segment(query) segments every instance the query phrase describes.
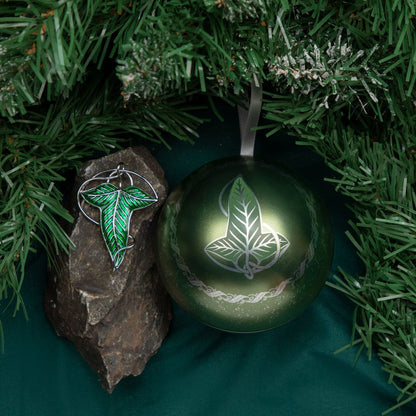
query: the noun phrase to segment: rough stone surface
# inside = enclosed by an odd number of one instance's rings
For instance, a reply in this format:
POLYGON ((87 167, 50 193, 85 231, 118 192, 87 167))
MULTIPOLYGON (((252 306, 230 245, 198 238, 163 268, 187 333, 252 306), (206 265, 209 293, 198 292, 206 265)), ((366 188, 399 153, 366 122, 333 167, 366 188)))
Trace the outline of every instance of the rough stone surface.
MULTIPOLYGON (((168 331, 171 318, 171 306, 169 298, 162 285, 154 264, 154 231, 156 216, 167 194, 167 186, 162 169, 145 147, 127 149, 87 163, 82 167, 75 181, 69 209, 76 220, 67 231, 76 248, 67 254, 62 253, 55 259, 57 264, 49 269, 49 282, 45 296, 45 311, 58 335, 66 337, 74 343, 83 357, 98 374, 105 389, 111 393, 119 381, 129 375, 139 375, 152 355, 156 353, 168 331), (114 271, 99 226, 86 219, 79 211, 76 200, 76 191, 84 181, 100 171, 115 168, 122 161, 125 167, 147 178, 156 191, 160 200, 151 206, 133 212, 130 224, 130 233, 135 239, 135 246, 127 251, 120 267, 114 271)), ((99 210, 87 206, 89 216, 98 219, 99 210)))

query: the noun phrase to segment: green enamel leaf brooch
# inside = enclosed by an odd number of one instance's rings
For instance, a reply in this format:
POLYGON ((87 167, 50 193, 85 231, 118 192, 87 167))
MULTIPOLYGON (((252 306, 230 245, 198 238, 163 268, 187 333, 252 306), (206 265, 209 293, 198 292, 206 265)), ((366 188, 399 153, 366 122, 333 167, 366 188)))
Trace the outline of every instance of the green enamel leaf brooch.
POLYGON ((145 208, 157 202, 157 195, 154 189, 146 179, 135 172, 124 169, 123 165, 120 163, 116 169, 101 172, 84 182, 78 190, 78 203, 80 210, 87 219, 100 226, 103 238, 107 249, 110 255, 114 270, 119 268, 124 258, 125 252, 134 245, 134 241, 133 237, 129 235, 130 221, 133 211, 145 208), (99 209, 99 221, 94 220, 85 211, 82 206, 83 201, 99 209), (138 177, 150 188, 152 195, 150 195, 138 187, 133 184, 133 177, 138 177), (97 185, 87 189, 87 185, 93 182, 102 182, 97 185), (123 182, 125 176, 130 184, 123 188, 123 182), (118 187, 111 182, 115 180, 118 181, 118 187))
POLYGON ((280 258, 289 247, 290 243, 287 238, 262 222, 260 205, 254 193, 249 187, 241 176, 233 179, 228 199, 228 206, 226 210, 222 206, 222 200, 225 190, 229 188, 229 183, 220 194, 219 203, 222 212, 228 217, 226 235, 211 242, 205 248, 205 252, 211 260, 224 269, 243 274, 248 279, 253 279, 254 274, 269 268, 280 258))

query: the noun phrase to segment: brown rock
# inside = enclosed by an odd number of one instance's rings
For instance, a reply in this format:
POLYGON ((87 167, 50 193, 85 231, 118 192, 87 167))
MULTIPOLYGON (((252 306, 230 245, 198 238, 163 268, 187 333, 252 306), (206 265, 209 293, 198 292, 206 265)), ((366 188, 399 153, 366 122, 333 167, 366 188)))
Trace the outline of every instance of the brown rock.
MULTIPOLYGON (((76 248, 68 253, 61 253, 54 259, 56 264, 49 271, 49 282, 45 296, 45 311, 58 335, 66 337, 73 342, 83 357, 99 375, 104 388, 110 393, 122 378, 131 375, 139 375, 152 355, 156 353, 168 331, 171 318, 171 307, 169 298, 162 285, 154 264, 153 240, 156 215, 167 195, 167 186, 162 169, 147 149, 140 147, 127 149, 87 163, 81 168, 73 189, 70 208, 75 219, 74 223, 68 232, 76 248), (114 270, 99 227, 80 214, 76 200, 76 192, 82 182, 101 171, 115 168, 120 162, 124 163, 125 168, 140 174, 150 182, 158 195, 158 202, 144 209, 132 212, 130 226, 130 233, 135 239, 135 246, 127 251, 120 267, 114 270)), ((99 212, 97 208, 86 207, 91 218, 99 212)))

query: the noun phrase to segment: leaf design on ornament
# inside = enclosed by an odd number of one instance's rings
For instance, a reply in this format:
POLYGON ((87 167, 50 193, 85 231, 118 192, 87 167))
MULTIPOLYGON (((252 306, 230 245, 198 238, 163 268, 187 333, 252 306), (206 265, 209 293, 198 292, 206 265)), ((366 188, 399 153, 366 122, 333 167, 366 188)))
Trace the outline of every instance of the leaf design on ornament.
MULTIPOLYGON (((211 242, 205 248, 206 254, 217 264, 223 268, 235 272, 244 274, 247 279, 253 279, 254 274, 270 268, 287 249, 290 244, 287 238, 275 232, 261 221, 261 212, 259 203, 254 193, 240 175, 233 181, 229 195, 227 215, 228 219, 226 235, 211 242), (262 232, 264 227, 268 232, 262 232)), ((225 189, 220 193, 220 208, 222 195, 225 189)))
POLYGON ((134 186, 130 186, 123 189, 117 187, 110 183, 104 183, 82 192, 81 194, 84 200, 100 210, 100 224, 104 240, 115 269, 119 267, 124 257, 125 252, 130 246, 128 244, 130 221, 131 215, 133 211, 144 208, 154 203, 158 200, 151 197, 139 188, 134 186))

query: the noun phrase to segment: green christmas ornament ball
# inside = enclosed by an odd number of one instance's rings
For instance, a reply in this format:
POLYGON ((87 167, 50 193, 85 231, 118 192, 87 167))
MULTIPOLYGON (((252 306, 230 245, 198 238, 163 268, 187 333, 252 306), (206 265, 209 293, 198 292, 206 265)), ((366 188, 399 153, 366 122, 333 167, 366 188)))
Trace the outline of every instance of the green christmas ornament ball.
POLYGON ((299 315, 319 293, 327 278, 331 265, 333 253, 333 239, 331 225, 327 212, 312 191, 291 173, 275 164, 250 158, 238 157, 211 162, 189 175, 169 196, 159 218, 157 234, 157 264, 166 289, 178 305, 202 322, 218 329, 233 332, 251 332, 267 330, 282 325, 299 315))

